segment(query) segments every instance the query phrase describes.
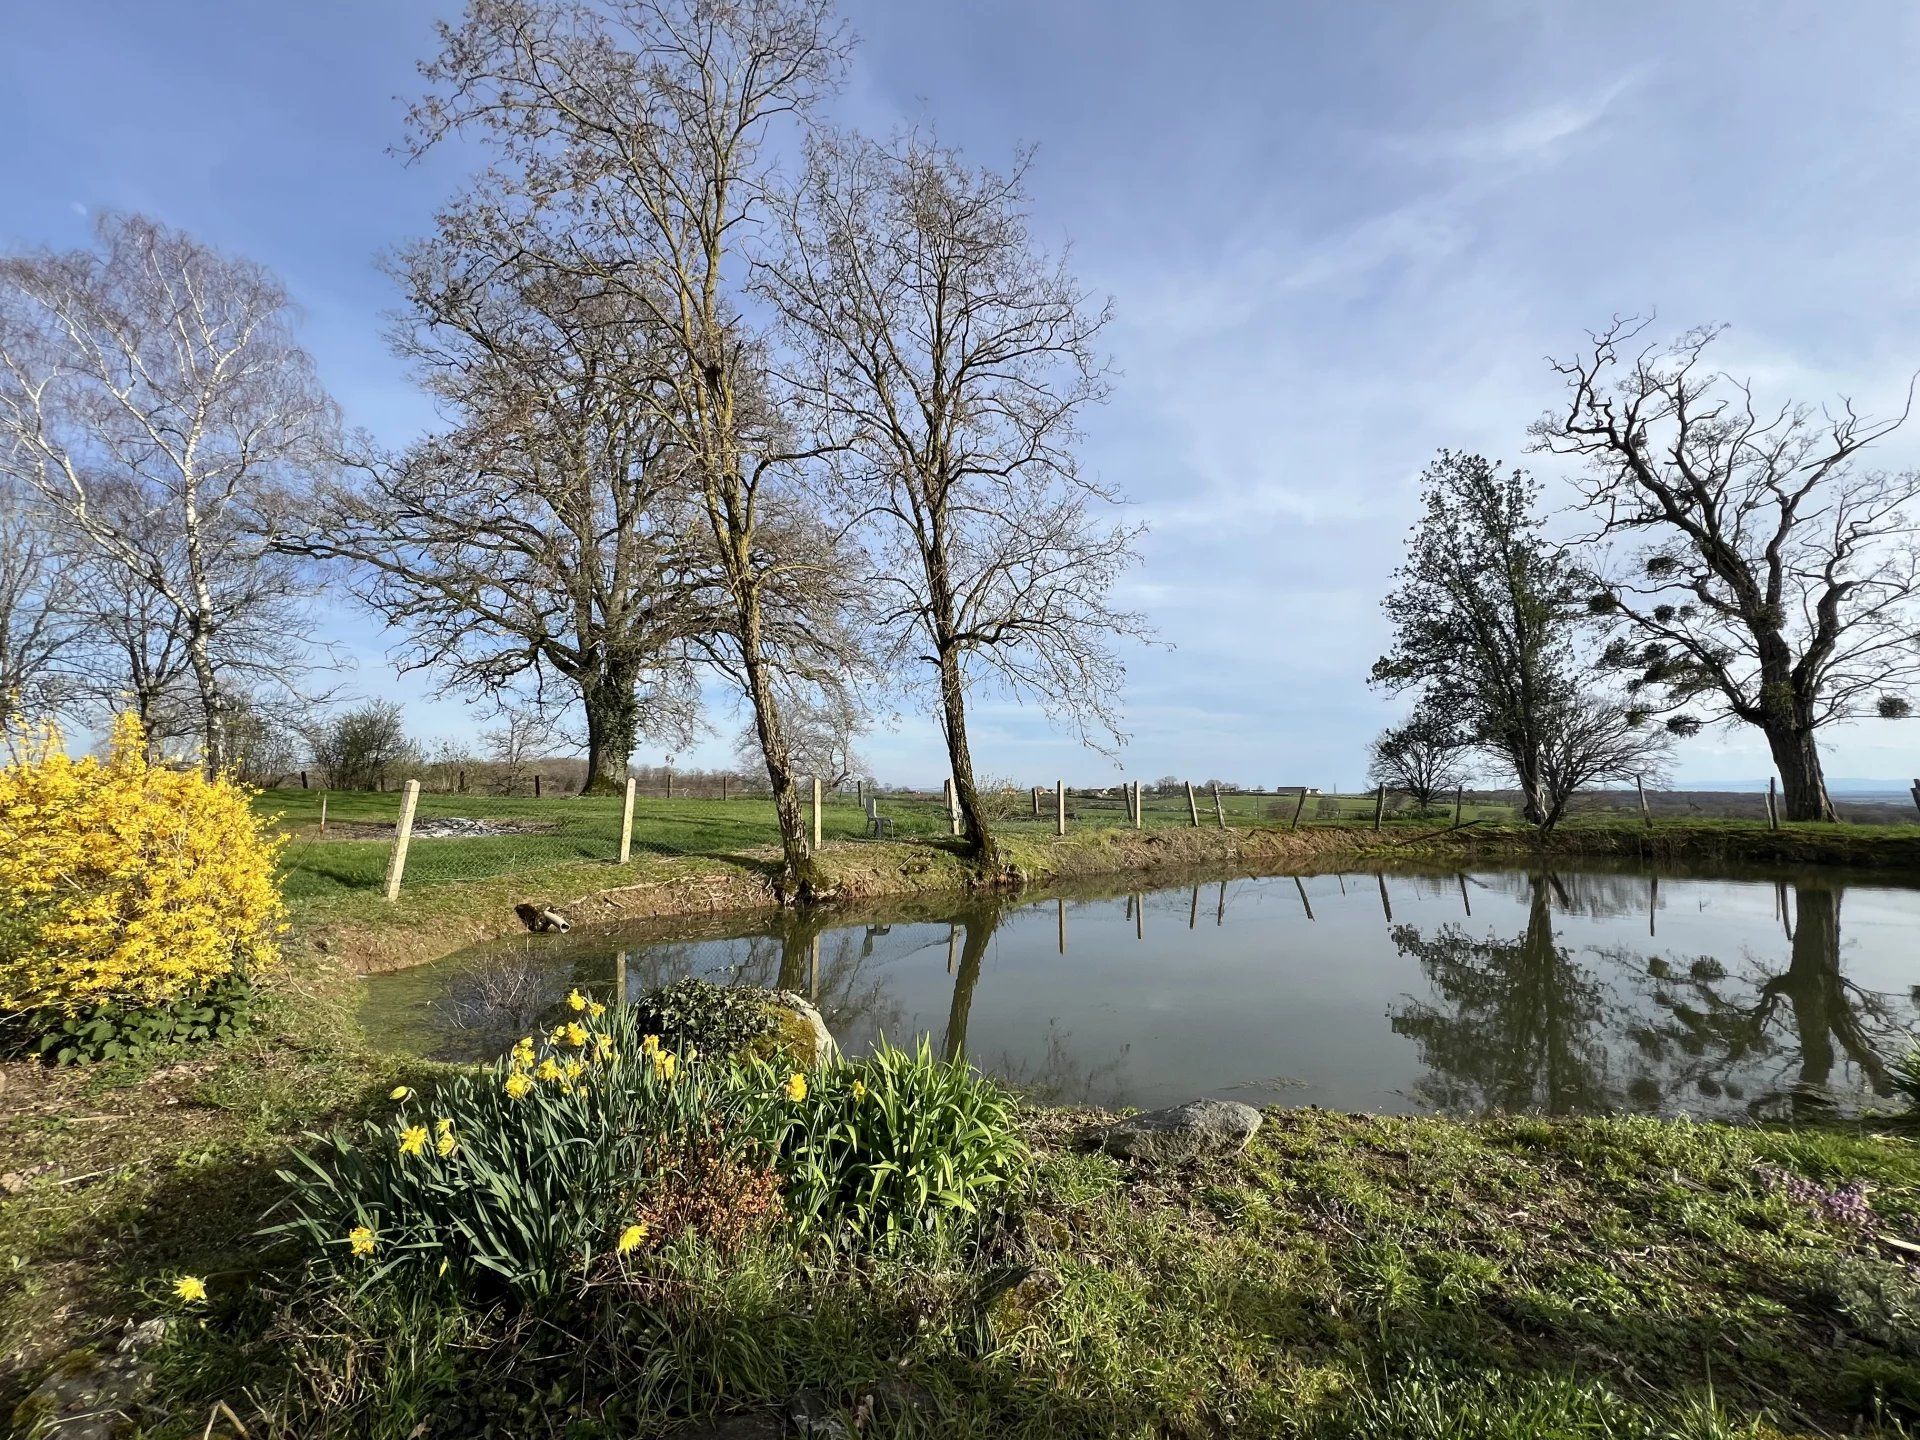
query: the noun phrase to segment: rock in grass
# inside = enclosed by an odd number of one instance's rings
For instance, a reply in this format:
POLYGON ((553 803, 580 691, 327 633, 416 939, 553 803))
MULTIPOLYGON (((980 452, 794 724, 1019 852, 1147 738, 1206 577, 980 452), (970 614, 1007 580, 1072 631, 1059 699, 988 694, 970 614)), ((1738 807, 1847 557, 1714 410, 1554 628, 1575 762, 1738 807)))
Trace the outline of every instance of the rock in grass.
POLYGON ((768 993, 775 1008, 785 1013, 781 1036, 784 1049, 791 1053, 797 1062, 815 1067, 826 1064, 837 1054, 837 1046, 819 1010, 806 999, 793 991, 775 990, 768 993), (810 1045, 812 1051, 810 1058, 803 1053, 810 1045))
POLYGON ((1178 1163, 1207 1156, 1233 1154, 1244 1149, 1261 1124, 1260 1111, 1242 1102, 1202 1099, 1178 1106, 1124 1118, 1106 1129, 1101 1137, 1102 1149, 1120 1157, 1157 1163, 1178 1163))

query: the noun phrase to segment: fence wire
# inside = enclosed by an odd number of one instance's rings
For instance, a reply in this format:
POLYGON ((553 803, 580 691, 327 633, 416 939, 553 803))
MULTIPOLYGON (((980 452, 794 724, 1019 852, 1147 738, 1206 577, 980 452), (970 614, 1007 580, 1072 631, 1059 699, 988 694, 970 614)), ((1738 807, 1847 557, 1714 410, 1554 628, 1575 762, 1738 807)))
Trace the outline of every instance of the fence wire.
MULTIPOLYGON (((624 796, 555 794, 548 788, 540 796, 433 792, 419 794, 404 871, 406 888, 493 877, 569 862, 618 862, 624 796)), ((1068 789, 1064 798, 1067 830, 1325 826, 1379 823, 1394 826, 1521 822, 1520 798, 1511 792, 1475 791, 1443 795, 1424 808, 1402 793, 1281 790, 1257 792, 1177 787, 1141 787, 1137 812, 1130 787, 1068 789)), ((257 802, 288 837, 281 861, 285 891, 291 898, 380 889, 385 883, 403 799, 401 791, 331 791, 285 788, 266 791, 257 802)), ((636 791, 631 834, 632 855, 715 856, 762 850, 780 843, 775 807, 770 794, 655 785, 636 791)), ((820 826, 823 843, 884 839, 936 840, 956 830, 943 793, 861 789, 824 792, 820 826)), ((1716 820, 1767 821, 1765 792, 1649 791, 1644 815, 1636 792, 1595 792, 1574 798, 1564 824, 1716 820)), ((1058 825, 1055 789, 1049 785, 1035 790, 989 792, 982 800, 995 827, 1009 835, 1053 835, 1058 825)), ((1920 819, 1914 800, 1889 796, 1836 798, 1841 819, 1864 824, 1913 824, 1920 819)), ((801 786, 802 813, 810 821, 811 790, 801 786)))

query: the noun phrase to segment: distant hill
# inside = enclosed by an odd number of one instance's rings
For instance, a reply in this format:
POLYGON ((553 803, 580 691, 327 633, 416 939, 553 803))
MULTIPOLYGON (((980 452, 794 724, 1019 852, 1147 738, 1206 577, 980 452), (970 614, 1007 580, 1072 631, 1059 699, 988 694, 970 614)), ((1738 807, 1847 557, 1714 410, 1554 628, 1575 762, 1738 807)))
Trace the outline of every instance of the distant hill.
MULTIPOLYGON (((1861 778, 1839 777, 1827 779, 1828 793, 1834 795, 1882 796, 1889 795, 1906 798, 1913 778, 1861 778)), ((1689 778, 1676 781, 1671 788, 1698 791, 1765 792, 1769 776, 1762 775, 1754 778, 1700 780, 1689 778)), ((1920 758, 1916 758, 1916 773, 1920 775, 1920 758)))

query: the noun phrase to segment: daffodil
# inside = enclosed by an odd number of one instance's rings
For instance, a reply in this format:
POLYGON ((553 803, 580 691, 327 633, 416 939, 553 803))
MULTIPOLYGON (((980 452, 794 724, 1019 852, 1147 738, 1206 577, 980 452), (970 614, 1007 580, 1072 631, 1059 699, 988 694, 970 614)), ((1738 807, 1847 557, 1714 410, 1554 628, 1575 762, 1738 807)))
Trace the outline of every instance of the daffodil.
POLYGON ((549 1057, 542 1060, 534 1073, 539 1080, 549 1082, 555 1081, 562 1078, 562 1072, 558 1063, 553 1058, 549 1057))
POLYGON ((363 1224, 352 1229, 347 1236, 351 1252, 355 1257, 366 1258, 374 1254, 376 1242, 376 1232, 370 1227, 363 1224))
POLYGON ((570 1022, 565 1026, 563 1031, 565 1043, 571 1047, 578 1048, 585 1045, 589 1034, 584 1027, 577 1022, 570 1022))
POLYGON ((862 1081, 856 1079, 851 1086, 851 1095, 855 1102, 863 1101, 867 1093, 867 1088, 862 1081))
POLYGON ((504 1085, 505 1092, 512 1099, 518 1100, 523 1098, 533 1089, 533 1083, 526 1074, 514 1073, 507 1078, 504 1085))
POLYGON ((660 1037, 656 1034, 648 1034, 643 1037, 641 1044, 641 1050, 644 1055, 650 1055, 659 1051, 661 1047, 660 1037))
POLYGON ((196 1303, 204 1301, 208 1296, 204 1280, 200 1277, 182 1274, 175 1280, 173 1288, 176 1297, 186 1303, 196 1303))
POLYGON ((605 1014, 607 1007, 603 1002, 593 1001, 588 1004, 587 1013, 591 1019, 599 1019, 605 1014))
POLYGON ((397 1102, 404 1101, 412 1096, 413 1092, 410 1087, 403 1085, 396 1085, 389 1093, 388 1099, 397 1102))
POLYGON ((611 1035, 602 1033, 595 1036, 596 1051, 601 1058, 608 1058, 613 1052, 615 1043, 611 1035))
POLYGON ((636 1223, 625 1228, 618 1239, 616 1248, 619 1254, 628 1254, 646 1240, 648 1233, 648 1226, 636 1223))
POLYGON ((663 1079, 671 1081, 676 1073, 678 1056, 670 1051, 658 1051, 652 1057, 655 1072, 663 1079))
POLYGON ((404 1129, 401 1133, 398 1144, 399 1151, 403 1156, 418 1155, 423 1152, 429 1137, 429 1133, 425 1125, 412 1125, 404 1129))
POLYGON ((588 1000, 575 987, 566 998, 566 1003, 571 1010, 577 1013, 586 1010, 588 1006, 588 1000))
POLYGON ((450 1127, 440 1132, 436 1142, 436 1152, 442 1158, 450 1157, 457 1148, 457 1138, 450 1127))
POLYGON ((784 1086, 784 1095, 789 1101, 798 1102, 804 1100, 808 1093, 808 1087, 805 1075, 799 1072, 794 1072, 784 1086))
POLYGON ((584 1072, 585 1066, 578 1059, 570 1059, 564 1063, 563 1072, 565 1079, 570 1082, 578 1080, 584 1072))

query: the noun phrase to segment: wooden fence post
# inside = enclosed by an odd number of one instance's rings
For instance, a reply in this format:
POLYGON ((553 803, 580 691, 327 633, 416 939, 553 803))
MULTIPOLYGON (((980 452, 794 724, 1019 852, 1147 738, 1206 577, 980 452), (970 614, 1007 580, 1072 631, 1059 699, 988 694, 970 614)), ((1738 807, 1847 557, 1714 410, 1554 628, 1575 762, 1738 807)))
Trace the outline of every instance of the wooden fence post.
POLYGON ((1915 777, 1911 789, 1911 793, 1917 809, 1920 809, 1920 777, 1915 777))
POLYGON ((1457 785, 1453 822, 1456 829, 1462 822, 1464 785, 1457 785))
POLYGON ((1193 828, 1198 828, 1199 824, 1197 805, 1191 782, 1185 782, 1186 796, 1189 805, 1191 824, 1193 828))
POLYGON ((536 772, 533 776, 533 786, 534 798, 541 798, 542 792, 542 777, 540 773, 536 772))
POLYGON ((1211 787, 1213 801, 1218 827, 1224 830, 1226 826, 1223 809, 1219 792, 1218 783, 1214 782, 1211 787))
POLYGON ((1375 832, 1380 831, 1384 812, 1385 794, 1385 787, 1383 782, 1377 787, 1375 808, 1372 827, 1375 832))
POLYGON ((1776 831, 1779 827, 1778 811, 1776 800, 1777 778, 1770 775, 1766 800, 1766 810, 1769 826, 1776 831))
POLYGON ((466 794, 468 785, 467 778, 467 773, 464 767, 459 769, 457 776, 457 785, 458 793, 462 794, 466 794))
POLYGON ((615 969, 613 1004, 616 1010, 624 1008, 627 1000, 627 952, 623 949, 616 958, 615 969))
POLYGON ((960 810, 957 795, 957 783, 950 776, 945 783, 945 798, 949 816, 951 836, 958 837, 961 833, 961 825, 960 810))
POLYGON ((300 770, 301 789, 305 790, 309 788, 309 780, 308 771, 300 770))
POLYGON ((666 798, 670 801, 673 797, 673 773, 669 765, 666 769, 666 798))
POLYGON ((1651 830, 1652 824, 1650 812, 1646 798, 1643 779, 1641 775, 1636 774, 1635 780, 1639 806, 1645 827, 1651 830))
POLYGON ((401 887, 420 786, 418 780, 409 779, 405 784, 400 813, 386 878, 385 897, 388 902, 396 901, 401 887))
POLYGON ((1289 828, 1291 830, 1297 830, 1303 813, 1309 788, 1302 785, 1300 790, 1295 809, 1289 828))
POLYGON ((1064 780, 1056 780, 1056 835, 1064 837, 1067 831, 1067 819, 1065 799, 1064 780))
POLYGON ((1041 813, 1040 786, 1032 786, 1032 812, 1034 818, 1039 818, 1041 813))
POLYGON ((818 851, 822 844, 822 779, 817 775, 812 778, 812 837, 814 850, 818 851))
POLYGON ((1134 826, 1136 830, 1143 828, 1143 799, 1142 782, 1136 780, 1133 784, 1133 794, 1134 826))
POLYGON ((320 799, 319 824, 319 832, 322 837, 326 835, 327 822, 328 796, 326 792, 322 792, 320 799))
POLYGON ((619 844, 619 864, 624 865, 629 863, 631 851, 632 833, 637 780, 630 774, 625 785, 619 844))
POLYGON ((723 771, 721 778, 721 797, 723 801, 728 800, 729 778, 723 771))

